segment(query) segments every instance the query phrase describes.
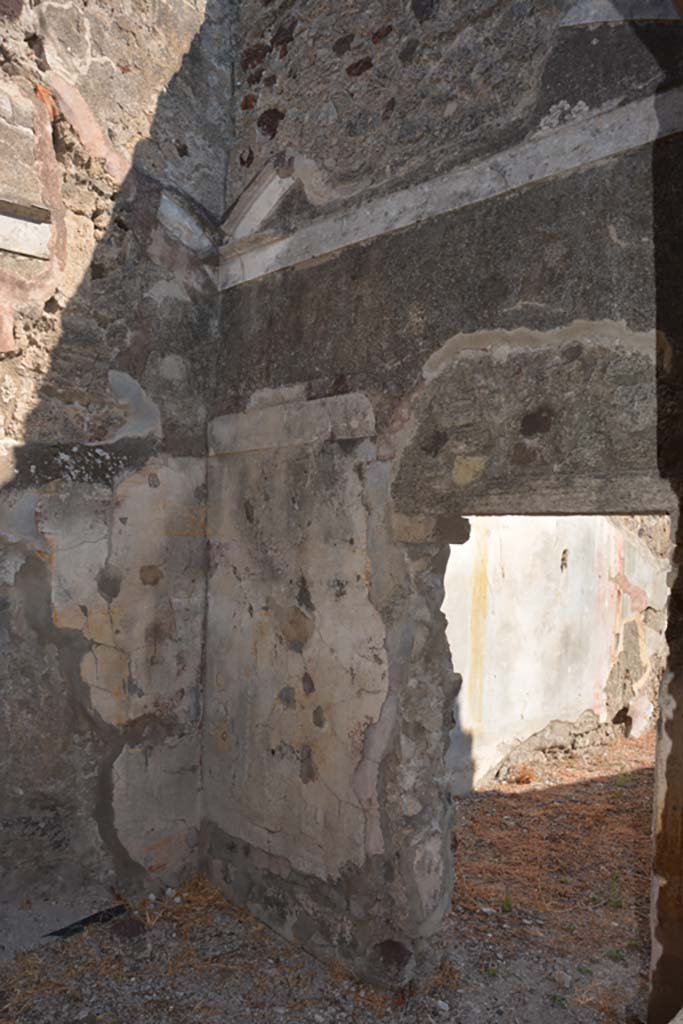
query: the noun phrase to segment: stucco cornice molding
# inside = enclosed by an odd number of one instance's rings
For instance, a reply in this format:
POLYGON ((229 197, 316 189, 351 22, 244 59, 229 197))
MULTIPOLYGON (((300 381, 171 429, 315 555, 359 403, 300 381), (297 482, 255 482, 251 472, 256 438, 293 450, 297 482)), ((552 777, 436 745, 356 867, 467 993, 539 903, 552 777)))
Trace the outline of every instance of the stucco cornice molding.
POLYGON ((270 178, 251 194, 251 205, 245 201, 239 230, 222 249, 218 286, 224 291, 282 270, 329 256, 345 249, 419 224, 429 220, 589 166, 647 145, 659 138, 683 132, 683 88, 678 88, 609 110, 581 116, 552 130, 542 129, 518 145, 480 161, 454 169, 442 175, 316 219, 289 235, 262 234, 258 231, 279 200, 279 192, 295 180, 287 178, 281 187, 270 178), (243 229, 252 220, 256 228, 251 235, 243 229))

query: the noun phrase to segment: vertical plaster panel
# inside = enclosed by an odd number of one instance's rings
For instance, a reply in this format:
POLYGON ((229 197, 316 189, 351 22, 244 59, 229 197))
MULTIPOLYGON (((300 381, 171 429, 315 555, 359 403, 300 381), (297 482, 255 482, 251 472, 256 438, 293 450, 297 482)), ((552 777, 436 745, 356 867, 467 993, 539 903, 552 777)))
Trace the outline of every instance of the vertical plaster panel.
POLYGON ((205 816, 227 833, 288 862, 298 871, 324 879, 337 878, 347 864, 360 866, 366 858, 366 808, 373 804, 375 793, 356 795, 353 776, 362 759, 366 732, 378 719, 388 688, 383 624, 369 597, 368 518, 362 485, 368 456, 354 446, 328 443, 215 457, 211 461, 209 518, 210 564, 204 752, 205 816))

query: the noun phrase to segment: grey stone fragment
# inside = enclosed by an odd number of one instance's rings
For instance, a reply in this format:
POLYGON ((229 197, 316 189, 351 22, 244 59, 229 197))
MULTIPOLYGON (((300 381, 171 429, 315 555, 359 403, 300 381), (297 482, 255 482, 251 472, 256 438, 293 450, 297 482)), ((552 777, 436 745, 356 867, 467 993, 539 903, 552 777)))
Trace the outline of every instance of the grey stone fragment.
POLYGON ((561 25, 570 26, 627 21, 679 21, 681 18, 672 0, 581 0, 567 13, 561 25))
POLYGON ((50 223, 40 223, 20 217, 7 216, 0 212, 0 249, 11 252, 44 260, 49 259, 49 248, 52 231, 50 223))

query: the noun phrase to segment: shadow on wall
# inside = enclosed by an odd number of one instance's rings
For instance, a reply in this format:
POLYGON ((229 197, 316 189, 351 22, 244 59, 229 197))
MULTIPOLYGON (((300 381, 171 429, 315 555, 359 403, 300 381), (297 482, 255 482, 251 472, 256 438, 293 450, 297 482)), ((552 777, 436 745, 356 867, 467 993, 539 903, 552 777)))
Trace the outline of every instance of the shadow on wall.
MULTIPOLYGON (((683 866, 680 819, 683 802, 683 574, 674 571, 668 614, 667 640, 669 648, 668 670, 663 684, 657 773, 655 787, 656 827, 653 904, 653 972, 649 1024, 667 1024, 683 1005, 683 866)), ((679 185, 683 159, 683 133, 679 132, 657 141, 652 148, 652 192, 657 344, 658 462, 662 478, 669 480, 678 504, 678 516, 672 516, 672 533, 675 540, 674 569, 681 563, 683 548, 683 524, 680 512, 683 493, 683 269, 683 191, 679 185)), ((676 37, 667 39, 666 26, 633 22, 632 29, 656 60, 663 74, 654 99, 660 125, 670 131, 670 119, 660 99, 680 77, 683 59, 676 37)), ((615 0, 615 6, 627 15, 628 0, 615 0)), ((676 0, 676 7, 683 15, 683 2, 676 0)))
POLYGON ((9 39, 0 86, 35 109, 37 163, 53 221, 49 262, 0 252, 1 307, 14 312, 14 332, 0 357, 0 542, 0 675, 4 704, 0 724, 0 898, 53 892, 56 875, 61 892, 90 881, 135 881, 147 870, 165 878, 181 872, 194 855, 197 817, 198 727, 201 710, 201 636, 204 611, 205 397, 212 376, 212 344, 216 307, 210 267, 217 225, 222 217, 229 131, 231 0, 208 0, 203 17, 178 0, 150 5, 153 12, 135 11, 137 35, 93 5, 66 7, 49 23, 15 0, 0 0, 0 24, 9 39), (136 98, 142 112, 153 87, 159 96, 149 130, 135 148, 130 167, 113 146, 111 124, 136 98), (72 33, 110 47, 110 83, 67 75, 72 33))

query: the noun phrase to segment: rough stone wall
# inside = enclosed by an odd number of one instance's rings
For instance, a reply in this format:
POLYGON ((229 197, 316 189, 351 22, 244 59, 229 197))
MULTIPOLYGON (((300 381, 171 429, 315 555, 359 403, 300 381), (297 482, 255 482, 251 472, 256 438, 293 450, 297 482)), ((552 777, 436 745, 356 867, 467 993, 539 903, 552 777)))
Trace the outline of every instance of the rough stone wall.
MULTIPOLYGON (((676 511, 672 492, 683 478, 678 420, 681 299, 674 181, 681 159, 683 29, 669 1, 571 0, 543 5, 482 0, 467 7, 429 0, 394 3, 190 2, 33 4, 3 0, 1 127, 26 163, 0 202, 3 426, 2 517, 6 668, 3 854, 11 888, 60 862, 129 880, 190 864, 199 818, 202 863, 243 903, 323 957, 341 958, 372 980, 400 986, 424 958, 451 896, 450 783, 445 762, 457 685, 440 610, 448 548, 466 537, 465 515, 676 511), (206 789, 194 784, 204 755, 206 789), (216 224, 237 197, 219 239, 216 224)), ((675 996, 679 908, 662 885, 656 951, 675 996)), ((666 802, 670 747, 660 752, 660 832, 676 821, 676 800, 666 802)), ((679 846, 658 845, 660 877, 680 880, 679 846)), ((667 742, 674 744, 676 717, 666 711, 667 742)))
POLYGON ((240 191, 266 162, 300 156, 315 163, 323 183, 342 198, 385 186, 397 177, 429 178, 466 152, 472 156, 495 150, 531 125, 553 30, 566 4, 555 2, 540 7, 526 0, 503 4, 492 0, 476 0, 465 7, 441 4, 436 0, 376 0, 362 5, 297 2, 275 3, 248 0, 240 6, 236 40, 236 129, 240 140, 233 153, 232 187, 240 191))
POLYGON ((67 906, 74 890, 86 882, 141 882, 145 874, 171 880, 195 863, 199 789, 202 641, 205 600, 205 410, 216 309, 211 262, 214 225, 223 213, 231 83, 228 4, 178 1, 0 3, 0 322, 0 670, 2 693, 0 729, 0 900, 60 894, 67 906))
MULTIPOLYGON (((283 852, 277 814, 244 792, 236 835, 214 827, 215 803, 205 805, 206 852, 213 874, 257 912, 325 957, 340 954, 370 976, 400 983, 421 958, 448 899, 449 779, 444 765, 456 682, 440 609, 448 544, 463 543, 466 515, 676 513, 679 376, 677 349, 683 316, 674 237, 683 224, 671 183, 681 154, 683 27, 673 4, 591 0, 553 5, 477 4, 467 10, 448 4, 346 5, 242 4, 240 8, 234 180, 249 185, 224 225, 221 337, 212 417, 240 424, 257 392, 279 409, 239 454, 229 454, 209 505, 257 474, 265 449, 283 448, 277 460, 298 464, 303 397, 311 406, 344 395, 372 404, 375 428, 366 438, 367 478, 382 476, 386 503, 368 563, 369 586, 390 567, 397 584, 387 604, 371 601, 385 623, 389 703, 368 723, 366 744, 383 731, 376 783, 382 837, 381 852, 360 863, 346 842, 345 887, 324 890, 283 852), (371 870, 384 879, 380 896, 365 884, 371 870), (261 841, 243 823, 260 817, 261 841), (346 945, 335 927, 347 921, 346 945), (331 925, 326 906, 337 893, 331 925)), ((310 783, 295 774, 320 742, 325 759, 333 748, 310 732, 308 703, 301 692, 303 644, 259 690, 243 681, 242 715, 269 713, 268 726, 291 737, 286 770, 273 760, 270 781, 285 779, 291 821, 310 803, 310 783), (282 683, 295 702, 282 710, 282 683)), ((299 601, 296 582, 302 566, 309 594, 324 593, 329 575, 310 564, 295 512, 282 522, 269 574, 283 564, 281 602, 304 615, 317 645, 316 626, 335 650, 325 622, 299 601)), ((232 549, 217 552, 222 581, 236 564, 246 593, 258 597, 263 561, 262 522, 243 513, 232 549)), ((287 647, 282 618, 262 614, 253 653, 287 647)), ((216 681, 207 675, 205 726, 222 721, 225 705, 216 681)), ((680 848, 661 831, 670 894, 678 890, 680 848)), ((671 940, 670 980, 675 977, 677 908, 672 905, 670 922, 658 917, 658 934, 671 940)), ((239 762, 230 749, 214 755, 225 779, 239 762)), ((315 442, 321 464, 338 441, 332 431, 315 442)), ((335 500, 340 484, 336 476, 316 506, 335 500)), ((225 608, 211 629, 233 627, 225 608)), ((330 822, 311 821, 318 844, 330 822)), ((675 798, 667 818, 675 832, 675 798)), ((317 508, 306 491, 303 510, 317 508)))
MULTIPOLYGON (((352 0, 342 3, 246 0, 240 4, 235 29, 236 88, 235 99, 236 144, 231 154, 230 191, 236 197, 269 160, 286 169, 288 162, 298 160, 309 201, 318 206, 330 201, 349 201, 394 189, 398 183, 431 179, 449 167, 502 151, 516 141, 586 118, 593 111, 636 98, 655 88, 662 75, 656 60, 633 31, 613 31, 621 20, 619 3, 588 2, 581 9, 569 0, 556 0, 540 5, 527 0, 474 0, 466 5, 453 5, 440 0, 375 0, 361 5, 352 0), (591 47, 585 47, 585 32, 571 30, 574 23, 590 27, 591 47), (609 46, 611 70, 601 58, 609 46), (613 86, 618 77, 620 88, 618 97, 613 86), (568 31, 557 32, 565 19, 568 31)), ((673 6, 663 0, 656 12, 672 21, 673 6)), ((673 55, 676 48, 675 34, 667 43, 673 55)), ((295 216, 300 225, 303 211, 298 205, 295 216)), ((644 33, 653 33, 652 23, 643 25, 644 33)))

